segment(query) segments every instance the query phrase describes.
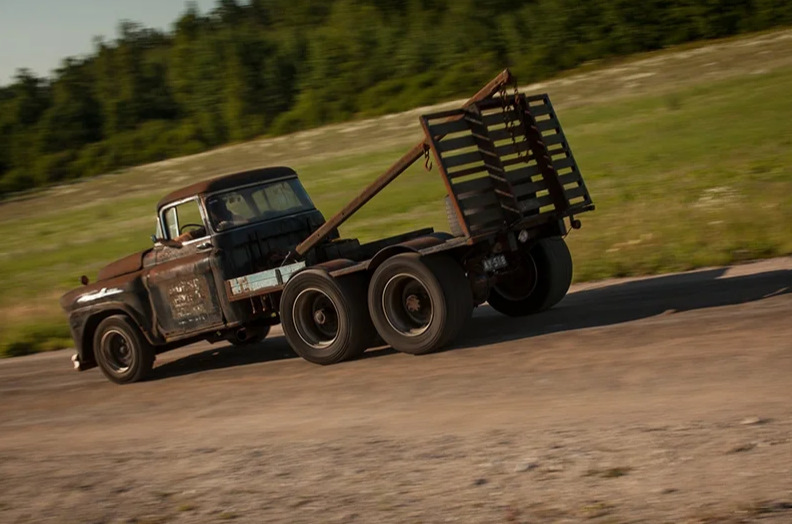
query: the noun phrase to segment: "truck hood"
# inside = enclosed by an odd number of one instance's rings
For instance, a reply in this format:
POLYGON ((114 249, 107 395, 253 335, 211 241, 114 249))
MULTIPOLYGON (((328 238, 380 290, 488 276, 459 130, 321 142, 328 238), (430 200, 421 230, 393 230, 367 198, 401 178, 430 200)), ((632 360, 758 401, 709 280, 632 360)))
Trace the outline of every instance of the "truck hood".
POLYGON ((152 249, 147 249, 142 251, 123 257, 105 266, 99 270, 97 281, 99 282, 127 274, 139 271, 143 266, 143 257, 152 249))
POLYGON ((122 293, 130 280, 135 278, 135 274, 143 268, 143 260, 149 249, 120 258, 100 269, 97 280, 89 285, 74 289, 64 294, 60 299, 60 304, 63 309, 68 312, 81 305, 87 305, 106 299, 111 296, 122 293))

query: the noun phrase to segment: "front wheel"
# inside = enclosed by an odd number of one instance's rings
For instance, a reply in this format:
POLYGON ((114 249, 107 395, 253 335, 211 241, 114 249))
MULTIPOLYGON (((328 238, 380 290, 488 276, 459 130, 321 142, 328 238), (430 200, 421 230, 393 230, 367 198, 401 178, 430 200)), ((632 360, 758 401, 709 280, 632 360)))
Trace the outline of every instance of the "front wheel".
POLYGON ((104 375, 110 380, 119 384, 133 383, 145 379, 151 372, 155 357, 154 349, 143 336, 138 327, 126 315, 114 315, 103 320, 97 328, 94 338, 94 350, 97 363, 104 375))
POLYGON ((488 302, 493 309, 505 315, 515 317, 528 315, 549 309, 559 302, 566 294, 570 286, 572 278, 572 258, 565 242, 560 236, 540 240, 528 250, 518 254, 515 261, 518 265, 510 275, 499 282, 490 290, 488 302))

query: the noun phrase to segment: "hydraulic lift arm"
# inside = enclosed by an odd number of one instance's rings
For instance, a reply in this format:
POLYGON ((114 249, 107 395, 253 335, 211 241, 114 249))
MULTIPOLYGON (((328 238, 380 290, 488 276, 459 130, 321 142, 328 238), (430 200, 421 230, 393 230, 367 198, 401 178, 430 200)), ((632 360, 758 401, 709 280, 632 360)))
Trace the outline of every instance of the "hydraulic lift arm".
MULTIPOLYGON (((329 233, 341 225, 358 210, 401 174, 424 154, 428 142, 424 139, 413 147, 398 160, 383 174, 368 186, 356 197, 295 248, 297 254, 303 255, 327 237, 329 233)), ((464 104, 464 108, 491 97, 498 92, 504 86, 513 82, 513 76, 509 70, 505 69, 480 90, 464 104)))

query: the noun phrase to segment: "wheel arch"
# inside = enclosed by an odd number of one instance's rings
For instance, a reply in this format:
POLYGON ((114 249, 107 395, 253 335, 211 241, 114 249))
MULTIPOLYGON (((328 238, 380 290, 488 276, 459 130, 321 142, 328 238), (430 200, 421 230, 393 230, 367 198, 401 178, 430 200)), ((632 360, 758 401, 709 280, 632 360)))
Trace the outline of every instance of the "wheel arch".
POLYGON ((86 369, 97 365, 95 356, 94 337, 99 324, 105 319, 115 315, 122 315, 131 319, 135 324, 146 340, 153 346, 157 345, 158 340, 153 340, 150 332, 145 327, 138 315, 134 310, 123 304, 108 304, 107 306, 93 312, 86 318, 82 332, 80 347, 78 349, 80 362, 83 368, 86 369))
POLYGON ((411 252, 421 254, 422 250, 434 247, 444 243, 448 240, 455 237, 442 233, 432 233, 430 234, 412 239, 405 242, 386 247, 377 252, 372 258, 369 263, 367 269, 371 274, 387 259, 399 254, 411 252))

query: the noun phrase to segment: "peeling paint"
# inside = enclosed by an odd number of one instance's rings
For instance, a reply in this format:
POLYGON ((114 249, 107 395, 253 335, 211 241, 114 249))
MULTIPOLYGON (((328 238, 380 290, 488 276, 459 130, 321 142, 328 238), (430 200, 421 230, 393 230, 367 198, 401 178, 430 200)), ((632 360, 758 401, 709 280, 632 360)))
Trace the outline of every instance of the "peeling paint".
POLYGON ((103 288, 99 290, 91 293, 85 294, 76 299, 78 303, 84 303, 89 302, 110 296, 122 293, 123 290, 116 288, 103 288))

